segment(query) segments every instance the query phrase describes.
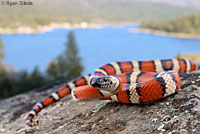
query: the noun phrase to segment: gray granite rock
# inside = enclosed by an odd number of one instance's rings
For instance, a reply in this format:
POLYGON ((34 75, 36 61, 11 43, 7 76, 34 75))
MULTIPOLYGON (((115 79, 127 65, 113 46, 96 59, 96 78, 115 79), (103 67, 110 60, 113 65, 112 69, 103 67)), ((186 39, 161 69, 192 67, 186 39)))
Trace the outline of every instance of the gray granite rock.
POLYGON ((51 105, 42 110, 34 119, 39 121, 39 125, 34 127, 30 127, 25 124, 25 119, 32 106, 46 96, 57 89, 65 83, 59 84, 45 90, 34 90, 30 92, 22 94, 0 101, 0 134, 47 134, 58 134, 62 133, 77 134, 77 133, 84 134, 103 134, 113 134, 117 133, 122 134, 131 134, 135 133, 140 134, 149 134, 147 133, 156 134, 200 134, 200 72, 181 74, 182 85, 179 93, 154 103, 142 105, 124 104, 107 101, 100 101, 76 102, 71 99, 71 96, 67 96, 58 102, 51 105))

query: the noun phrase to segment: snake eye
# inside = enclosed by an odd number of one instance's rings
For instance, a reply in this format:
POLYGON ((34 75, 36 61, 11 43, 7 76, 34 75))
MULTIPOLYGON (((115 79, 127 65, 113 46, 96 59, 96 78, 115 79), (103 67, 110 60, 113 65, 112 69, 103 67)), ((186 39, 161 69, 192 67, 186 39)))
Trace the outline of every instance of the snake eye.
POLYGON ((96 83, 101 84, 107 80, 103 78, 98 78, 94 80, 94 84, 96 81, 96 83))
POLYGON ((110 79, 107 77, 102 78, 105 80, 103 81, 108 81, 110 79))

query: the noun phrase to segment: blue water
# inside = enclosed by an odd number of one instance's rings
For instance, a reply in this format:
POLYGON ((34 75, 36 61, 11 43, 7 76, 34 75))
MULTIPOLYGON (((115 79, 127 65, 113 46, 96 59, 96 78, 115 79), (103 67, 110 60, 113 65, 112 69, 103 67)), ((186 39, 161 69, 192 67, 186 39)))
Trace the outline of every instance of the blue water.
MULTIPOLYGON (((136 25, 129 25, 119 28, 108 26, 98 29, 94 28, 80 29, 82 28, 73 29, 79 49, 81 59, 83 64, 85 68, 83 75, 91 72, 96 68, 104 64, 114 61, 139 60, 165 59, 169 58, 173 58, 179 53, 200 53, 200 40, 190 39, 182 39, 160 36, 150 34, 138 33, 130 32, 129 28, 135 27, 139 27, 136 25)), ((67 41, 67 34, 70 29, 55 29, 55 30, 47 32, 40 34, 6 34, 2 35, 2 39, 5 46, 5 58, 4 63, 8 65, 11 64, 15 67, 16 70, 26 70, 31 71, 37 65, 40 69, 40 70, 44 72, 46 67, 49 63, 54 58, 64 51, 65 47, 64 43, 67 41)))

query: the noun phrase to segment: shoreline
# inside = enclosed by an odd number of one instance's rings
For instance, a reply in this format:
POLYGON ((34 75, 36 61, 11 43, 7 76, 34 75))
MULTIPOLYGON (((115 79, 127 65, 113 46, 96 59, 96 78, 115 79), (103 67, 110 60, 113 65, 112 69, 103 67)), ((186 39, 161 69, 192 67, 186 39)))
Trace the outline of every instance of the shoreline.
POLYGON ((148 34, 157 35, 162 36, 175 38, 186 39, 200 39, 200 34, 183 33, 178 33, 168 32, 155 30, 144 28, 133 28, 129 30, 132 32, 136 32, 148 34))
POLYGON ((128 22, 120 23, 90 23, 84 22, 72 24, 68 23, 69 22, 61 23, 52 22, 48 25, 39 25, 35 28, 29 26, 23 25, 25 26, 21 26, 15 29, 9 28, 10 27, 4 28, 0 28, 0 34, 33 34, 42 33, 46 32, 51 31, 58 28, 68 29, 81 28, 83 29, 88 28, 101 28, 105 26, 113 26, 119 28, 125 26, 123 25, 131 24, 135 25, 139 23, 126 23, 128 22))
POLYGON ((0 28, 0 34, 31 34, 42 33, 46 32, 51 31, 58 28, 68 29, 79 28, 101 28, 102 26, 102 25, 95 23, 87 23, 85 22, 73 24, 67 23, 69 22, 63 23, 58 23, 52 22, 48 25, 39 25, 35 28, 28 26, 21 26, 15 29, 9 28, 10 27, 4 28, 0 28))
POLYGON ((200 63, 200 54, 196 54, 198 53, 194 54, 189 53, 187 54, 183 54, 179 53, 179 55, 178 53, 176 57, 179 58, 183 58, 190 59, 199 63, 200 63))
MULTIPOLYGON (((86 22, 71 24, 67 22, 65 23, 58 23, 52 22, 48 25, 42 25, 44 26, 39 25, 35 28, 28 26, 22 26, 15 29, 12 29, 8 27, 6 28, 0 28, 0 34, 38 34, 43 33, 54 30, 55 29, 63 28, 64 29, 73 29, 78 28, 82 29, 89 28, 101 28, 105 26, 113 26, 119 28, 124 27, 122 26, 127 25, 131 23, 112 23, 114 24, 108 23, 88 23, 86 22)), ((131 27, 130 32, 136 32, 148 34, 157 35, 167 37, 177 38, 184 39, 200 39, 200 34, 182 33, 175 33, 162 31, 154 30, 146 28, 132 28, 131 27)), ((139 24, 137 23, 133 23, 133 25, 135 24, 139 24)))

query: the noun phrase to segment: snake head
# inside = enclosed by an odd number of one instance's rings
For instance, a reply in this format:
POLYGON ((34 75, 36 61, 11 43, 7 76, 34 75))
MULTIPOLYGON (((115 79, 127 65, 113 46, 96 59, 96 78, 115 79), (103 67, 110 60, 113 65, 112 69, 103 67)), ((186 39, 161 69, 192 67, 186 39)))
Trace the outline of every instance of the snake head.
POLYGON ((120 83, 118 78, 117 78, 113 76, 102 76, 104 77, 99 77, 93 80, 91 84, 94 88, 96 88, 100 90, 113 91, 115 91, 118 87, 120 83))

